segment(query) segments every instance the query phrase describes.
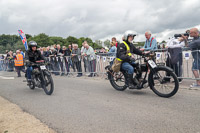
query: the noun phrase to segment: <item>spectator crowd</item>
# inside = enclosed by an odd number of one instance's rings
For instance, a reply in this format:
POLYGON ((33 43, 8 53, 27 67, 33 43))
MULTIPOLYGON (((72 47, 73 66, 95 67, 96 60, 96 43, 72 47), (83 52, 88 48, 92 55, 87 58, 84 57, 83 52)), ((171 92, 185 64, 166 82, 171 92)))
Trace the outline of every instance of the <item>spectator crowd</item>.
MULTIPOLYGON (((72 72, 76 72, 78 77, 83 76, 83 72, 90 73, 86 76, 91 77, 98 75, 96 71, 97 65, 97 58, 96 54, 111 56, 115 57, 118 49, 119 43, 115 37, 112 37, 109 51, 104 48, 98 51, 94 49, 85 41, 82 44, 81 48, 78 47, 78 44, 73 43, 67 46, 62 46, 62 48, 60 44, 55 44, 51 46, 45 47, 38 47, 38 49, 48 62, 50 62, 47 67, 53 74, 62 76, 71 74, 72 72)), ((182 49, 186 47, 192 50, 193 62, 192 69, 193 75, 194 73, 195 78, 199 78, 200 63, 200 57, 199 50, 200 46, 199 31, 197 28, 193 28, 190 30, 185 31, 188 35, 188 36, 182 35, 180 37, 172 38, 165 44, 159 45, 158 44, 155 37, 153 37, 151 31, 146 31, 145 34, 146 40, 144 46, 139 49, 142 51, 155 51, 163 48, 167 49, 167 61, 165 62, 167 66, 172 68, 178 77, 182 77, 183 72, 182 71, 183 58, 182 49), (188 40, 189 34, 194 39, 188 40)), ((19 56, 24 58, 24 52, 20 49, 15 52, 6 50, 6 54, 0 56, 0 70, 8 71, 12 71, 16 70, 19 77, 21 76, 20 71, 25 72, 25 68, 20 61, 19 56)), ((196 80, 197 83, 192 86, 200 86, 200 80, 196 80)), ((180 83, 183 80, 179 79, 180 83)), ((122 39, 123 42, 123 36, 122 39)))

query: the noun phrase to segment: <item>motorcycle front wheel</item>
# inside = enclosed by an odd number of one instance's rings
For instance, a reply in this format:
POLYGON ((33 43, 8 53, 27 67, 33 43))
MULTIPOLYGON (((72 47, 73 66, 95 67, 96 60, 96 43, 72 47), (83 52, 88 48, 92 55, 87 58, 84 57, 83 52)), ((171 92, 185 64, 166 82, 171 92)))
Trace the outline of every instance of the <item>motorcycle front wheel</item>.
POLYGON ((51 75, 52 74, 47 73, 49 72, 44 72, 44 78, 45 82, 43 83, 46 83, 42 85, 44 86, 42 86, 44 90, 47 95, 51 95, 52 94, 54 90, 54 86, 53 79, 51 75))
POLYGON ((148 82, 151 89, 154 93, 161 97, 169 98, 170 97, 174 96, 177 92, 179 88, 179 82, 177 77, 173 71, 173 70, 167 67, 163 66, 157 66, 159 67, 155 68, 152 70, 151 71, 148 78, 148 82))

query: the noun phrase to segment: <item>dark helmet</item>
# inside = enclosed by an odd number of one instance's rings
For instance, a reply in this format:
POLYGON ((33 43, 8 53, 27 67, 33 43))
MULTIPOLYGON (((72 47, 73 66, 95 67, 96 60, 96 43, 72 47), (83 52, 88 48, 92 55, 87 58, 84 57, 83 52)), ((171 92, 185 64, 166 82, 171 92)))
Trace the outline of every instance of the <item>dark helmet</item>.
POLYGON ((37 43, 34 41, 30 41, 28 44, 28 45, 29 48, 33 47, 37 47, 37 43))

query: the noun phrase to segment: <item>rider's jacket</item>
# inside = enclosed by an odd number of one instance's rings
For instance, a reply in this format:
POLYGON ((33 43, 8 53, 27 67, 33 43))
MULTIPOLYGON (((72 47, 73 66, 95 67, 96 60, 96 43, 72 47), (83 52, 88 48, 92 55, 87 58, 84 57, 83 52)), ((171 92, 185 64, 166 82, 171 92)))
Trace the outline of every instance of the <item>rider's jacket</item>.
POLYGON ((30 62, 34 62, 35 63, 37 61, 41 60, 45 60, 44 57, 39 50, 34 51, 30 50, 28 50, 27 52, 26 50, 25 59, 25 60, 29 60, 30 62))
POLYGON ((134 46, 133 44, 128 42, 129 41, 124 41, 124 42, 118 45, 117 48, 117 57, 116 55, 117 59, 118 59, 124 62, 129 62, 131 58, 131 52, 132 53, 139 55, 143 55, 142 51, 141 51, 134 46), (128 51, 127 53, 127 50, 130 50, 130 52, 128 51), (130 54, 128 54, 129 52, 130 54))

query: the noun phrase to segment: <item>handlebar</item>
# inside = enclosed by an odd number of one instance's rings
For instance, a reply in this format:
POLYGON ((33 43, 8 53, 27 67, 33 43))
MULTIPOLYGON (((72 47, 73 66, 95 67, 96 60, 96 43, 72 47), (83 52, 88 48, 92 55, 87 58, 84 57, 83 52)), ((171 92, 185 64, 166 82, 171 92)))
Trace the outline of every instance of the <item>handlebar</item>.
POLYGON ((40 60, 38 61, 34 62, 36 63, 32 62, 27 63, 31 66, 37 66, 44 65, 44 60, 40 60))
POLYGON ((45 61, 43 60, 38 60, 40 61, 36 61, 36 63, 43 63, 45 61))

